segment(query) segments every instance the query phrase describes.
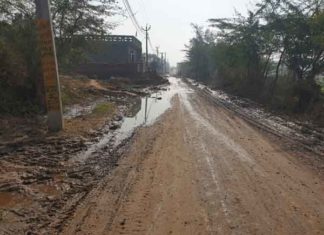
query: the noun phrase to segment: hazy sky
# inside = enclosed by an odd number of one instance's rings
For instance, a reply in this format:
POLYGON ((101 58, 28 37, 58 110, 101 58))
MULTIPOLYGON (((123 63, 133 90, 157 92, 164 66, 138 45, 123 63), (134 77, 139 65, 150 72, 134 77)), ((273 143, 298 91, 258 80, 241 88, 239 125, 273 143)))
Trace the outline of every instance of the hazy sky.
MULTIPOLYGON (((171 64, 174 65, 184 59, 184 44, 187 44, 189 40, 193 35, 193 31, 190 25, 192 23, 208 26, 207 20, 210 18, 215 18, 230 17, 234 15, 234 9, 245 14, 247 9, 252 6, 251 0, 129 0, 137 19, 141 25, 149 24, 153 27, 150 32, 150 36, 154 47, 160 46, 160 51, 167 52, 167 55, 171 64)), ((118 34, 135 35, 136 30, 130 19, 123 18, 125 19, 116 19, 120 24, 113 32, 113 34, 118 34)), ((143 42, 143 47, 145 49, 144 38, 138 34, 138 38, 143 42)), ((122 5, 123 7, 122 0, 120 0, 121 7, 122 5)))

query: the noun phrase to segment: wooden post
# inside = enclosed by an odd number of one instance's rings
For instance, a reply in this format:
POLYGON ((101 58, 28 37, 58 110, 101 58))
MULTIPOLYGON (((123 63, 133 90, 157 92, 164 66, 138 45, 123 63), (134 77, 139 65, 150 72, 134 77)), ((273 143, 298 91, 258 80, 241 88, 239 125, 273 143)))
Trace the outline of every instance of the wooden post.
POLYGON ((60 86, 59 77, 56 54, 55 43, 53 33, 52 23, 50 13, 49 4, 48 0, 35 0, 36 6, 36 11, 37 19, 36 21, 38 30, 42 67, 46 101, 48 117, 48 128, 50 132, 57 132, 62 130, 64 126, 63 119, 62 108, 62 104, 60 90, 60 86))

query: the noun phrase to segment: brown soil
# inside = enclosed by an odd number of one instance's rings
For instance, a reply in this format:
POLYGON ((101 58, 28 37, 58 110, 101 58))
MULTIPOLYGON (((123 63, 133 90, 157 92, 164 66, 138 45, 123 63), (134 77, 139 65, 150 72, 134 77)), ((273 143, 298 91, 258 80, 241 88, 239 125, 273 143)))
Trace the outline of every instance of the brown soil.
POLYGON ((103 179, 100 185, 90 193, 83 203, 79 206, 71 220, 67 221, 62 234, 209 234, 324 234, 324 183, 322 173, 311 165, 306 165, 300 160, 304 157, 316 157, 311 153, 296 149, 291 145, 257 129, 232 113, 194 93, 189 95, 181 94, 175 98, 172 110, 168 111, 159 122, 138 132, 131 147, 112 174, 103 179))
POLYGON ((105 134, 111 131, 111 127, 118 125, 124 113, 133 108, 134 100, 141 98, 132 92, 123 92, 104 82, 82 78, 74 78, 63 76, 62 80, 63 94, 67 100, 66 107, 76 104, 81 107, 93 104, 93 111, 71 118, 65 117, 65 130, 58 133, 47 133, 45 118, 40 116, 22 117, 0 117, 0 234, 21 234, 38 232, 51 223, 58 228, 60 224, 99 179, 114 167, 119 155, 114 149, 106 148, 102 157, 108 158, 98 163, 93 158, 98 159, 95 153, 84 162, 71 162, 71 158, 75 157, 87 149, 89 145, 93 145, 105 134))
POLYGON ((64 110, 66 110, 73 105, 86 106, 95 103, 105 103, 110 104, 111 108, 105 112, 95 113, 90 112, 85 115, 81 115, 76 118, 65 118, 65 127, 64 131, 58 134, 48 133, 46 126, 46 118, 40 115, 25 117, 1 116, 0 119, 0 147, 8 144, 17 143, 24 143, 36 138, 45 138, 49 136, 68 137, 77 137, 81 136, 86 137, 91 132, 99 129, 108 122, 118 111, 118 106, 123 105, 132 106, 132 102, 128 101, 139 95, 131 92, 122 92, 114 85, 110 83, 91 79, 81 76, 61 76, 62 97, 64 110), (109 100, 104 99, 105 96, 110 97, 109 100), (114 98, 119 99, 117 103, 114 98), (119 100, 121 96, 123 99, 119 100))
POLYGON ((139 129, 130 142, 118 149, 110 149, 109 145, 92 153, 82 164, 68 160, 78 152, 87 148, 82 139, 70 139, 62 144, 56 139, 10 150, 0 158, 0 234, 65 234, 69 235, 98 234, 148 234, 152 235, 177 234, 300 234, 324 234, 324 186, 323 161, 315 153, 299 148, 291 141, 287 141, 256 127, 222 106, 218 105, 179 81, 178 93, 173 100, 173 107, 169 110, 153 125, 139 129))

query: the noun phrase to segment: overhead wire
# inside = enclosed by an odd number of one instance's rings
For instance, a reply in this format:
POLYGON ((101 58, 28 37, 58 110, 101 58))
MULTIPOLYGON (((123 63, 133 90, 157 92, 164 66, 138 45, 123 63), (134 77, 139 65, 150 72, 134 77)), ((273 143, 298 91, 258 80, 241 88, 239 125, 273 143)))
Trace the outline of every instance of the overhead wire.
MULTIPOLYGON (((124 5, 135 28, 142 36, 145 36, 146 33, 145 32, 138 22, 130 4, 128 0, 123 0, 124 5)), ((151 47, 152 53, 155 50, 152 42, 150 36, 148 38, 150 49, 151 47)))
POLYGON ((139 24, 131 7, 128 1, 129 0, 123 0, 124 5, 129 15, 134 26, 139 33, 144 34, 144 32, 140 25, 139 24))

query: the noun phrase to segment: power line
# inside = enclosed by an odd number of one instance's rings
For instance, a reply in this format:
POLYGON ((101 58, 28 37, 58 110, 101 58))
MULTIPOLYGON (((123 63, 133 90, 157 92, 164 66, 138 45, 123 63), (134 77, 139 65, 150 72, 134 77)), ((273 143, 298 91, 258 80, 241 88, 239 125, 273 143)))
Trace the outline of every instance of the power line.
POLYGON ((138 31, 139 32, 144 35, 144 33, 139 24, 131 7, 128 1, 129 0, 123 0, 124 5, 130 17, 133 24, 138 31))
POLYGON ((142 9, 143 9, 144 15, 146 22, 149 22, 149 17, 148 16, 146 7, 143 1, 144 0, 137 0, 137 1, 142 9))
POLYGON ((133 24, 137 31, 141 33, 143 36, 148 37, 148 42, 153 53, 155 51, 153 44, 149 35, 146 35, 146 33, 142 28, 138 22, 138 20, 136 18, 134 13, 128 0, 123 0, 124 5, 130 17, 133 24))

